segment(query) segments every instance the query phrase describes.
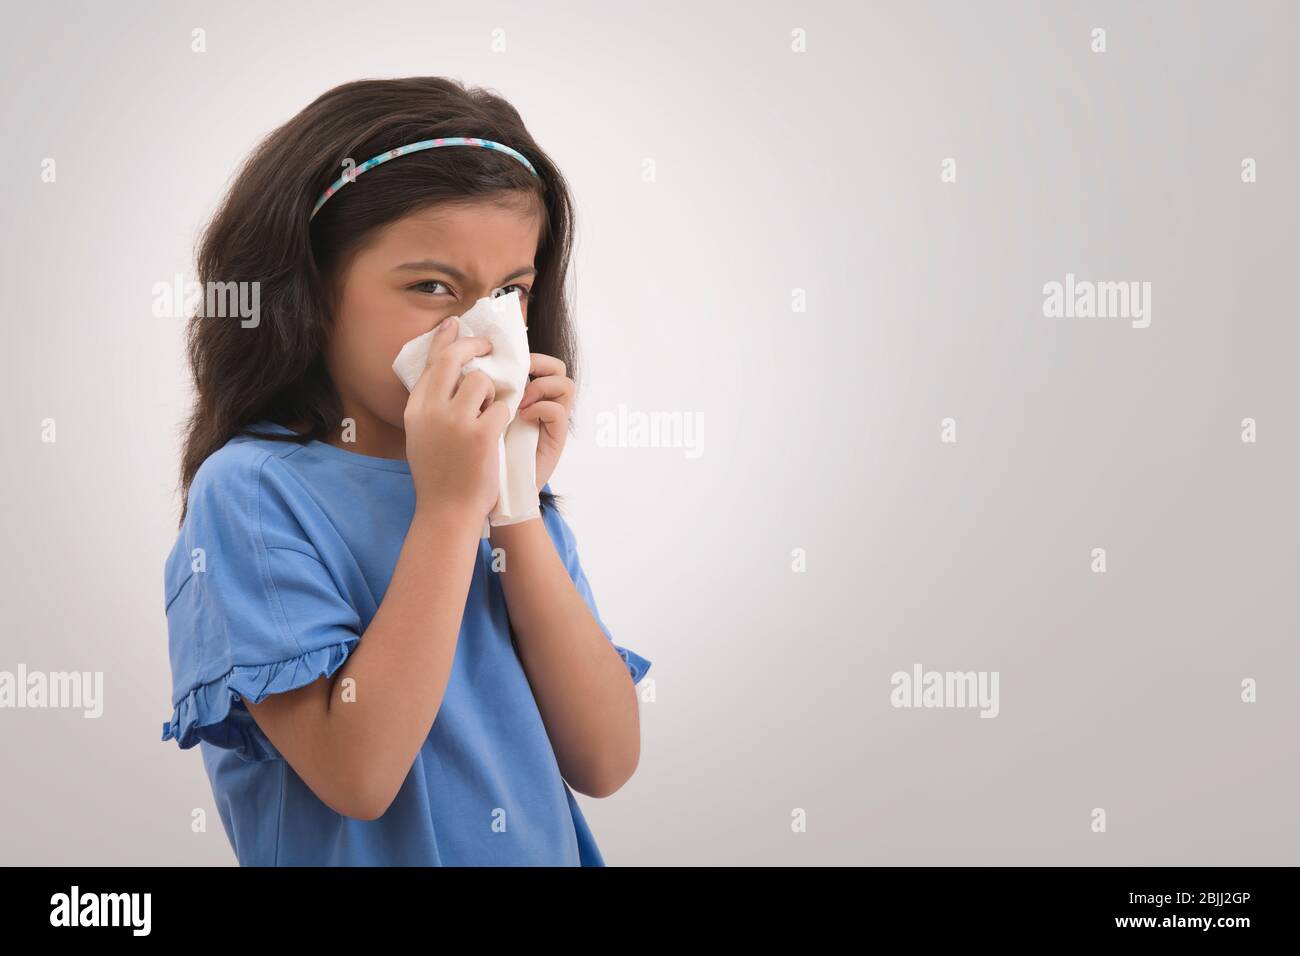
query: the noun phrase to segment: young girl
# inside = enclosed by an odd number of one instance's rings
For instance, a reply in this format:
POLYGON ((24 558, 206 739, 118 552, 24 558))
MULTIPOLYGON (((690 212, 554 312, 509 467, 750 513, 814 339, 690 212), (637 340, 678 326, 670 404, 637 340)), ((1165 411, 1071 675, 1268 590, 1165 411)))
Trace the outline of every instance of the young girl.
POLYGON ((574 337, 564 293, 573 218, 566 183, 510 105, 495 95, 438 77, 350 83, 327 92, 263 141, 243 167, 200 242, 200 283, 258 283, 256 317, 195 316, 187 340, 196 394, 183 445, 181 532, 164 568, 174 707, 161 739, 201 749, 220 816, 241 865, 605 865, 571 790, 604 798, 626 783, 639 761, 638 683, 651 662, 612 642, 580 564, 574 534, 557 511, 549 483, 567 434, 575 393, 574 337), (530 379, 516 414, 540 427, 535 466, 542 516, 481 532, 498 498, 498 445, 510 415, 486 374, 461 367, 491 349, 485 336, 458 337, 456 319, 482 297, 518 293, 531 353, 530 379), (390 366, 404 343, 437 326, 426 367, 410 394, 390 366))

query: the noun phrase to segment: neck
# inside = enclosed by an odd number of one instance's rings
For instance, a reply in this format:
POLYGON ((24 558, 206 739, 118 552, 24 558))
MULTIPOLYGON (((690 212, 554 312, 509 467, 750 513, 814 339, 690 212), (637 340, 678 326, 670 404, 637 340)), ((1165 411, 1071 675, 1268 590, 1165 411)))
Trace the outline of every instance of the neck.
POLYGON ((344 418, 355 422, 346 427, 341 425, 330 434, 327 440, 330 444, 348 451, 371 456, 406 461, 406 443, 404 430, 395 427, 364 409, 344 401, 344 418))

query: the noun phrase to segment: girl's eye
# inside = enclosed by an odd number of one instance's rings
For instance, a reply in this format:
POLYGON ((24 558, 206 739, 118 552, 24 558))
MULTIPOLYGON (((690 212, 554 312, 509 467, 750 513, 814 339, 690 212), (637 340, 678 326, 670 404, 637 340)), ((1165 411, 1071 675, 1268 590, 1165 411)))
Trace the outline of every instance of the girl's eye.
POLYGON ((419 291, 428 291, 431 295, 433 290, 425 290, 420 287, 431 285, 439 285, 448 288, 445 283, 438 280, 425 280, 410 287, 411 289, 419 291))
MULTIPOLYGON (((447 285, 439 280, 425 280, 411 286, 410 289, 417 291, 425 292, 429 294, 436 294, 434 290, 421 288, 430 285, 441 286, 445 289, 450 289, 447 285)), ((501 288, 499 291, 503 294, 508 294, 509 290, 514 289, 519 289, 521 299, 527 300, 529 292, 528 288, 519 284, 512 284, 501 288)), ((494 298, 497 297, 494 293, 494 298)))

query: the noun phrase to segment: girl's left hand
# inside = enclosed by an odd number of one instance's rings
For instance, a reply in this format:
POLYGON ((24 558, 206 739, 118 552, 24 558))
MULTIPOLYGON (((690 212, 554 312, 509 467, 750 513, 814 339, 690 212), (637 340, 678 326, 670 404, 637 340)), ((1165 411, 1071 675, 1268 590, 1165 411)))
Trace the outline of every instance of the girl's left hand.
POLYGON ((576 384, 567 377, 564 363, 557 358, 541 353, 531 353, 530 375, 534 376, 526 386, 516 415, 523 420, 538 422, 539 434, 536 464, 536 480, 539 493, 554 472, 567 437, 569 420, 574 404, 576 393, 576 384))

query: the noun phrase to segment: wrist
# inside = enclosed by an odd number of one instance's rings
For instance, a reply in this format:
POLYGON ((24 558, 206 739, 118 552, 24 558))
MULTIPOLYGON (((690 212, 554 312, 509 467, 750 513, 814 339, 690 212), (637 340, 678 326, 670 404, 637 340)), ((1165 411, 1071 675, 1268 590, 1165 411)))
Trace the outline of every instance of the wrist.
POLYGON ((420 504, 418 500, 411 524, 412 528, 427 528, 441 537, 480 539, 486 516, 475 516, 471 510, 442 503, 420 504))
POLYGON ((544 525, 540 515, 509 525, 498 525, 490 527, 490 540, 495 544, 504 544, 509 541, 527 537, 539 531, 544 531, 544 525))

